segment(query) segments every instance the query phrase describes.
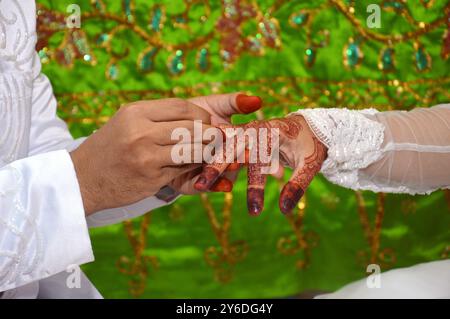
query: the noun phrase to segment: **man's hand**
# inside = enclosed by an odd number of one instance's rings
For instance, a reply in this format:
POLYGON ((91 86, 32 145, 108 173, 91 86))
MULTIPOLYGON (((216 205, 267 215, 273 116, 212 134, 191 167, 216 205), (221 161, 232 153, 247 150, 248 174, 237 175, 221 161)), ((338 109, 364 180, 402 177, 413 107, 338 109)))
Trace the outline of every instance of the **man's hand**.
MULTIPOLYGON (((194 137, 194 120, 201 120, 203 131, 210 128, 211 115, 203 109, 186 101, 179 99, 165 99, 152 101, 141 101, 122 107, 107 124, 92 135, 77 149, 70 153, 75 167, 86 213, 88 215, 104 209, 119 207, 133 203, 155 194, 161 188, 177 177, 200 166, 202 164, 187 164, 175 165, 172 160, 171 155, 172 146, 178 142, 171 140, 171 134, 174 129, 183 127, 189 129, 194 137)), ((203 146, 203 142, 196 142, 201 145, 192 144, 192 150, 203 146)))
MULTIPOLYGON (((211 124, 216 126, 222 124, 230 124, 232 115, 237 114, 249 114, 261 108, 262 104, 262 100, 256 96, 250 96, 240 93, 225 94, 195 97, 188 100, 189 102, 198 106, 207 111, 211 116, 211 124)), ((176 178, 169 183, 170 187, 183 194, 195 194, 200 192, 194 188, 194 184, 198 176, 201 172, 201 166, 176 178)), ((223 175, 219 177, 209 189, 210 191, 221 192, 228 192, 232 190, 233 184, 237 176, 239 166, 236 166, 232 169, 228 169, 223 175)))

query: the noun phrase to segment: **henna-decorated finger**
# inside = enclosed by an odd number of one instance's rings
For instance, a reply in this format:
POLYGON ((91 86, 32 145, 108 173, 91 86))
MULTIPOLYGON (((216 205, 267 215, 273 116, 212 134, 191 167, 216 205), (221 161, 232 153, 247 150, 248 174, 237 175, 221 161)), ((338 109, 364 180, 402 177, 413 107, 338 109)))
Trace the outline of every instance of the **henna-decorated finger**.
POLYGON ((304 194, 304 189, 295 179, 293 175, 291 180, 284 186, 281 192, 279 200, 279 206, 282 213, 286 214, 290 214, 298 202, 304 194))
POLYGON ((279 160, 273 160, 273 165, 274 167, 278 167, 278 169, 272 173, 270 175, 275 178, 279 180, 281 180, 284 176, 285 169, 284 168, 281 164, 279 160))
POLYGON ((272 141, 270 133, 264 136, 258 131, 261 127, 265 129, 269 128, 266 122, 253 122, 248 124, 248 127, 252 128, 256 128, 258 132, 257 143, 256 145, 249 145, 249 147, 254 147, 253 152, 246 152, 246 162, 248 162, 248 172, 247 205, 249 214, 255 216, 259 215, 262 211, 264 207, 264 193, 267 177, 263 168, 267 168, 270 166, 270 162, 262 162, 262 158, 271 159, 266 156, 271 155, 272 145, 272 141), (262 157, 262 154, 267 155, 262 157), (255 154, 257 158, 254 158, 255 154))
POLYGON ((210 190, 210 191, 215 192, 231 192, 233 187, 233 182, 228 179, 227 177, 222 176, 217 179, 217 180, 213 185, 210 190))
POLYGON ((231 192, 240 170, 243 164, 239 163, 232 163, 226 169, 223 173, 212 186, 209 191, 216 192, 231 192), (235 166, 231 169, 229 168, 233 166, 235 166))
POLYGON ((204 166, 202 172, 198 177, 193 187, 199 191, 206 191, 210 189, 220 176, 225 170, 229 164, 225 163, 215 163, 209 164, 204 166))
POLYGON ((326 147, 313 136, 314 149, 313 153, 305 159, 303 165, 298 166, 294 171, 288 183, 282 189, 279 200, 279 206, 281 211, 285 214, 290 214, 303 195, 316 174, 320 171, 321 166, 326 157, 326 147))
POLYGON ((249 162, 249 153, 248 149, 245 149, 244 158, 243 163, 242 163, 236 159, 236 161, 230 164, 229 165, 226 169, 226 173, 227 172, 239 171, 242 167, 243 166, 248 164, 249 162))
POLYGON ((226 129, 232 127, 229 125, 221 125, 220 127, 225 134, 229 134, 226 139, 226 140, 222 146, 222 151, 215 155, 211 164, 208 164, 204 166, 202 171, 194 185, 195 188, 200 191, 206 191, 210 189, 216 181, 225 171, 230 165, 234 164, 234 160, 231 164, 228 160, 226 152, 227 152, 228 143, 232 143, 233 149, 232 147, 233 152, 231 152, 232 159, 235 160, 245 151, 245 145, 238 145, 233 132, 226 129))
POLYGON ((247 179, 248 183, 247 194, 247 205, 248 211, 250 215, 255 216, 259 215, 262 211, 264 207, 264 190, 267 178, 266 175, 262 174, 261 167, 261 163, 252 163, 248 165, 248 175, 247 179))
POLYGON ((236 161, 237 162, 234 162, 230 164, 229 165, 226 169, 227 172, 230 172, 239 170, 241 168, 242 164, 236 161))

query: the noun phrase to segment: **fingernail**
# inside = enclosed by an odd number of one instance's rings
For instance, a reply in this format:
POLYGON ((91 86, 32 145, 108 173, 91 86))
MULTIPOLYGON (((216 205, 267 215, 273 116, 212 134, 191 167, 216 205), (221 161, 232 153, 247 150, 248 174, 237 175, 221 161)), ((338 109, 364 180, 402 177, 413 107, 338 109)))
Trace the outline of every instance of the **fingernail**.
POLYGON ((261 207, 255 202, 253 202, 248 205, 248 210, 250 215, 255 216, 259 215, 261 212, 261 207))
POLYGON ((281 209, 284 214, 288 214, 293 210, 295 206, 295 202, 290 199, 285 199, 283 202, 281 209))
POLYGON ((247 205, 248 211, 250 215, 255 216, 259 215, 262 211, 264 206, 264 189, 255 188, 253 187, 249 187, 247 191, 247 205))
POLYGON ((297 184, 292 182, 293 181, 289 181, 283 188, 281 193, 280 196, 280 203, 279 201, 280 210, 285 214, 289 214, 294 209, 296 205, 303 195, 304 193, 303 189, 297 184))
POLYGON ((203 171, 194 185, 194 189, 195 188, 200 191, 205 191, 211 188, 211 187, 219 177, 219 171, 216 169, 212 167, 207 166, 203 168, 203 171))
POLYGON ((256 96, 249 96, 245 94, 239 94, 236 98, 236 103, 241 112, 245 114, 251 113, 261 108, 262 104, 262 101, 260 97, 256 96))
POLYGON ((194 188, 195 188, 200 191, 205 191, 206 189, 206 185, 207 181, 205 177, 204 176, 200 176, 196 182, 195 181, 194 188))

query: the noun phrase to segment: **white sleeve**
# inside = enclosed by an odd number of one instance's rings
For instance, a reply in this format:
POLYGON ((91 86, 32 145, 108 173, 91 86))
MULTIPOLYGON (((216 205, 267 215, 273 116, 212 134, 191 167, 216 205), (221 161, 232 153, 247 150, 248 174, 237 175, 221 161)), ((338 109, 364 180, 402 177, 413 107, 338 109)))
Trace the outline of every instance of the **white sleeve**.
POLYGON ((70 265, 80 265, 94 260, 81 198, 74 168, 70 156, 65 150, 48 153, 16 161, 0 169, 0 291, 12 289, 37 280, 45 278, 65 270, 70 265))
MULTIPOLYGON (((38 56, 36 55, 34 60, 33 71, 35 78, 33 85, 32 106, 32 116, 30 136, 29 156, 51 151, 64 149, 71 151, 79 146, 86 138, 82 138, 74 140, 69 131, 65 122, 58 117, 56 113, 57 105, 49 79, 40 72, 41 66, 38 56)), ((94 227, 117 223, 121 221, 139 216, 151 210, 168 204, 168 203, 153 196, 134 204, 126 207, 101 211, 87 217, 88 225, 94 227)))
POLYGON ((411 267, 394 269, 382 273, 377 275, 379 280, 375 281, 373 275, 368 277, 351 283, 343 287, 332 293, 316 296, 317 299, 417 299, 450 299, 450 260, 441 260, 439 261, 429 262, 416 265, 411 267), (374 286, 377 282, 378 286, 374 286))
POLYGON ((339 185, 356 190, 360 189, 381 192, 420 194, 429 193, 435 190, 450 187, 450 105, 440 105, 430 108, 418 108, 409 112, 399 111, 378 112, 372 109, 363 110, 331 109, 304 109, 295 113, 303 116, 315 134, 328 148, 328 156, 323 164, 321 172, 328 180, 339 185))

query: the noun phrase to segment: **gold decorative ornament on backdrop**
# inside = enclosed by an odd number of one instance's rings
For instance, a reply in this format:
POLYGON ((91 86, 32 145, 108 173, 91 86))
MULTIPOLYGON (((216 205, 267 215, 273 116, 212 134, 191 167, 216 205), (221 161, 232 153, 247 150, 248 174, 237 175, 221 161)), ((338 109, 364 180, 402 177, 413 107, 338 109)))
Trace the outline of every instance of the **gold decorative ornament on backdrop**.
POLYGON ((213 231, 218 242, 219 242, 219 246, 211 246, 206 249, 204 256, 206 263, 214 269, 216 280, 222 283, 227 283, 233 278, 233 268, 236 263, 243 260, 247 255, 249 248, 247 242, 244 240, 238 240, 230 242, 229 233, 231 225, 231 215, 233 199, 232 193, 224 193, 224 205, 221 214, 217 214, 208 198, 208 194, 202 193, 200 197, 213 231), (222 222, 219 221, 220 218, 222 222))

